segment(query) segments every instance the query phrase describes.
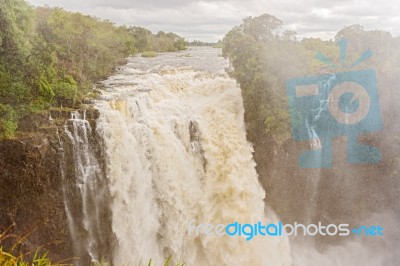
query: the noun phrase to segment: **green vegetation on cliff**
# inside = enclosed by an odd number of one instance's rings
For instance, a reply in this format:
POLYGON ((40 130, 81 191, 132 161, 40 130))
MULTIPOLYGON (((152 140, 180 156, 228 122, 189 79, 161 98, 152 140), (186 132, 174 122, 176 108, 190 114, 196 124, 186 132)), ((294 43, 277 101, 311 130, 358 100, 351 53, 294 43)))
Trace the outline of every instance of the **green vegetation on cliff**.
POLYGON ((285 87, 286 80, 290 78, 327 73, 327 71, 339 72, 344 70, 339 63, 335 69, 329 68, 316 58, 317 51, 338 63, 340 58, 337 42, 342 38, 348 39, 349 49, 347 55, 347 62, 354 62, 368 48, 377 54, 362 65, 364 67, 373 66, 388 83, 387 86, 391 87, 398 83, 392 80, 398 78, 400 53, 398 49, 400 42, 400 38, 392 38, 389 33, 382 31, 364 31, 361 26, 356 25, 345 28, 338 32, 334 40, 326 41, 313 38, 305 38, 300 41, 296 39, 296 33, 291 31, 281 31, 283 22, 272 15, 264 14, 258 17, 246 17, 240 26, 235 27, 224 36, 223 43, 223 55, 230 60, 233 69, 230 74, 237 80, 241 87, 246 111, 245 120, 251 135, 267 137, 271 145, 277 144, 281 145, 290 138, 290 124, 285 87))
POLYGON ((290 77, 300 76, 309 72, 313 67, 319 65, 313 58, 313 52, 308 50, 306 43, 311 42, 319 48, 323 48, 323 52, 329 52, 332 45, 330 42, 322 45, 322 41, 312 39, 305 42, 297 42, 294 33, 289 31, 279 32, 282 21, 271 15, 265 14, 255 18, 249 17, 244 19, 242 24, 228 32, 223 40, 223 55, 230 60, 233 70, 230 74, 237 80, 241 88, 246 112, 245 119, 248 127, 252 132, 256 131, 254 135, 265 136, 274 143, 281 144, 290 137, 290 127, 285 92, 285 80, 290 77))
POLYGON ((59 8, 40 7, 33 8, 23 0, 0 0, 0 139, 12 137, 17 129, 18 120, 29 113, 44 110, 52 106, 74 106, 87 94, 91 92, 93 83, 110 75, 117 65, 123 63, 125 58, 136 53, 148 51, 167 52, 187 49, 185 39, 173 33, 165 33, 161 31, 155 34, 144 28, 138 27, 116 26, 113 22, 99 19, 78 13, 72 13, 59 8))

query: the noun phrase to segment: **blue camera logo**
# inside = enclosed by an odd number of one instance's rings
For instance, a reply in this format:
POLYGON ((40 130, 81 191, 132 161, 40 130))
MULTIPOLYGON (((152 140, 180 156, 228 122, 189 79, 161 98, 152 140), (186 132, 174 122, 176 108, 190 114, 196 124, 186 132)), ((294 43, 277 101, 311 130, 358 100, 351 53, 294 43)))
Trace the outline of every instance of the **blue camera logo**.
MULTIPOLYGON (((360 134, 379 131, 382 127, 376 73, 373 69, 363 70, 296 78, 287 80, 286 85, 291 119, 292 135, 295 140, 302 141, 307 140, 311 142, 311 150, 304 151, 299 157, 299 165, 303 168, 332 168, 332 139, 336 136, 347 136, 347 161, 354 164, 359 163, 378 163, 381 159, 380 151, 375 147, 359 144, 357 139, 360 134)), ((373 54, 368 50, 351 67, 361 63, 373 54)), ((344 60, 347 42, 343 40, 340 43, 343 64, 344 60)), ((328 64, 332 64, 329 59, 318 53, 317 58, 328 64)))

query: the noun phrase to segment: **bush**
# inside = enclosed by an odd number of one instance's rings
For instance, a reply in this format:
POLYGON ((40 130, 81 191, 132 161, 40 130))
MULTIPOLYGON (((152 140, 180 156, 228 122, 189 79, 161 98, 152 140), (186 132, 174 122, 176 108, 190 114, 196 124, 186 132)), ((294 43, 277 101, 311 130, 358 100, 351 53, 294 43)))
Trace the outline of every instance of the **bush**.
POLYGON ((133 55, 137 52, 150 51, 143 53, 143 57, 156 57, 158 52, 175 51, 185 49, 186 43, 183 38, 173 33, 160 32, 155 34, 145 28, 122 26, 116 26, 113 22, 77 13, 68 12, 60 8, 40 7, 34 8, 24 0, 7 0, 1 1, 0 14, 0 106, 0 139, 12 137, 16 130, 16 126, 20 118, 32 112, 39 112, 54 106, 64 106, 75 107, 89 94, 93 95, 93 84, 111 75, 117 66, 126 62, 126 58, 133 55))
POLYGON ((155 57, 158 55, 157 52, 153 51, 147 51, 143 53, 142 52, 141 56, 146 58, 150 58, 155 57))
POLYGON ((12 137, 17 129, 17 115, 15 111, 10 105, 6 105, 0 104, 0 139, 12 137))

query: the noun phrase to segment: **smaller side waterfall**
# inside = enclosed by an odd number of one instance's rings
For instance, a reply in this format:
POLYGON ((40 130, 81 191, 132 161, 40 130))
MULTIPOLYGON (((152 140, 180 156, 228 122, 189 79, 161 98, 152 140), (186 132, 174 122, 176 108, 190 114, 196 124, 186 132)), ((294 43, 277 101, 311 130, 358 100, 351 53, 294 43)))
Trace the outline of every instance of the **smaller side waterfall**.
POLYGON ((64 178, 64 185, 65 203, 70 233, 74 246, 74 252, 75 256, 79 257, 79 264, 85 265, 91 261, 97 261, 103 259, 107 259, 107 256, 111 255, 109 246, 113 242, 110 238, 110 227, 108 201, 107 179, 104 177, 102 164, 98 161, 100 151, 96 149, 95 136, 90 124, 86 119, 86 112, 71 112, 71 118, 64 124, 64 131, 67 137, 66 143, 64 143, 63 160, 62 170, 64 178))

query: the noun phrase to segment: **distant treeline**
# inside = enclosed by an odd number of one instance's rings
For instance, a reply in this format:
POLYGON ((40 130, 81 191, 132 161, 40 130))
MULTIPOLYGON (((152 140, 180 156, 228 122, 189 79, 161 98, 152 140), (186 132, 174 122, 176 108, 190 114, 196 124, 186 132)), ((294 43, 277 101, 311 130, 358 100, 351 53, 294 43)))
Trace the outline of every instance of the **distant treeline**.
POLYGON ((69 12, 59 8, 40 7, 36 8, 32 7, 23 0, 0 0, 0 139, 13 136, 16 132, 19 119, 32 112, 42 111, 54 105, 74 105, 92 92, 93 83, 110 75, 118 64, 123 63, 125 57, 147 51, 166 52, 186 49, 186 43, 184 39, 173 33, 166 33, 161 31, 155 34, 145 28, 139 27, 116 26, 113 22, 96 18, 78 13, 69 12))
POLYGON ((222 48, 222 42, 220 41, 216 42, 218 43, 212 42, 203 42, 198 40, 194 40, 192 41, 187 43, 189 47, 190 46, 208 46, 216 48, 222 48))

